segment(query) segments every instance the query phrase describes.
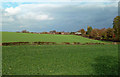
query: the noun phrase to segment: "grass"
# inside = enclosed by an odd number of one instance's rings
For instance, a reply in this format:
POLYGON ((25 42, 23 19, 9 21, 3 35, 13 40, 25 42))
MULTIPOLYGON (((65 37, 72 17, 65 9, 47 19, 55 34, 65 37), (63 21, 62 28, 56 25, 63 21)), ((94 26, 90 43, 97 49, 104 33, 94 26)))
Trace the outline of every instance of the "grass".
POLYGON ((68 42, 72 43, 73 42, 88 43, 104 43, 104 41, 94 40, 86 38, 80 36, 72 35, 59 35, 45 34, 37 34, 23 33, 8 32, 2 32, 2 42, 35 42, 39 41, 44 42, 56 42, 57 43, 68 42))
POLYGON ((0 46, 0 76, 2 76, 2 46, 0 46))
MULTIPOLYGON (((24 45, 20 46, 2 46, 2 71, 3 75, 117 75, 118 73, 118 45, 43 45, 37 46, 27 45, 24 45)), ((90 43, 108 43, 104 41, 94 40, 90 39, 79 36, 73 35, 60 35, 40 34, 36 34, 24 33, 6 32, 2 32, 2 42, 35 42, 39 41, 44 42, 54 42, 59 43, 64 42, 68 42, 73 43, 71 42, 90 43)))
MULTIPOLYGON (((117 75, 118 73, 118 45, 41 45, 39 46, 5 46, 1 47, 3 48, 3 64, 3 75, 117 75)), ((32 37, 32 34, 19 34, 22 35, 31 35, 32 37)), ((75 38, 80 38, 76 36, 75 36, 75 38)), ((35 35, 38 37, 39 37, 39 35, 35 35)), ((13 33, 13 35, 15 34, 17 33, 13 33)), ((70 36, 71 38, 74 36, 70 36)), ((34 34, 33 37, 35 37, 34 34)), ((47 37, 45 34, 44 37, 46 36, 47 37)), ((23 38, 25 37, 20 37, 23 38)), ((11 40, 12 42, 12 37, 11 40)), ((42 36, 41 34, 40 36, 42 36)), ((54 36, 53 34, 52 36, 54 36)), ((55 36, 57 36, 56 34, 55 36)), ((60 37, 59 35, 58 37, 60 37)), ((66 35, 65 37, 67 37, 66 35)))

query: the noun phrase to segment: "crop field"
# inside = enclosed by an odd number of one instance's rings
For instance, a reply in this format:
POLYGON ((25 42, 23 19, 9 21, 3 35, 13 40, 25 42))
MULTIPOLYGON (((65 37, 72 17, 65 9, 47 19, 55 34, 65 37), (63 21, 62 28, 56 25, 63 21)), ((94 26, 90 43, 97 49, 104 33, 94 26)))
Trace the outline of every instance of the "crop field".
MULTIPOLYGON (((117 75, 118 73, 118 45, 114 45, 110 44, 111 45, 28 45, 8 46, 2 46, 2 74, 5 75, 117 75)), ((6 32, 2 32, 2 43, 9 42, 52 42, 60 43, 65 42, 74 43, 72 42, 89 43, 108 43, 104 41, 94 40, 90 39, 79 36, 73 35, 62 35, 42 34, 36 34, 24 33, 6 32)))
MULTIPOLYGON (((118 73, 118 45, 43 45, 35 46, 23 45, 21 46, 5 46, 1 47, 3 48, 2 56, 3 54, 3 68, 3 75, 117 75, 118 73)), ((21 34, 15 37, 16 41, 17 41, 21 40, 23 38, 22 35, 28 35, 29 37, 29 34, 21 34), (20 39, 18 40, 18 36, 21 36, 20 39)), ((9 37, 12 38, 7 41, 12 41, 13 39, 13 37, 9 37)), ((33 38, 37 40, 35 41, 40 40, 37 38, 33 38)), ((6 39, 8 38, 4 39, 4 42, 8 40, 6 39)), ((29 41, 33 41, 30 37, 29 41)), ((72 40, 73 37, 74 36, 70 36, 72 40)), ((80 38, 76 36, 75 39, 80 38)), ((4 37, 2 38, 8 37, 4 35, 4 37)), ((38 37, 39 37, 39 35, 35 35, 38 37)), ((13 33, 13 35, 15 34, 17 33, 13 33)), ((35 37, 34 34, 33 37, 35 37)), ((26 38, 25 40, 27 41, 26 38)), ((60 37, 59 35, 58 37, 60 37)), ((65 37, 67 37, 66 35, 65 37)), ((52 39, 51 41, 53 41, 52 39)), ((32 34, 31 35, 32 37, 32 34)), ((70 42, 70 39, 69 40, 70 42)))
POLYGON ((44 42, 56 42, 57 43, 68 42, 72 43, 73 42, 88 43, 105 43, 105 42, 97 40, 94 40, 86 38, 80 36, 72 35, 60 35, 46 34, 36 34, 26 33, 22 33, 8 32, 2 32, 2 42, 39 42, 37 41, 44 42))
POLYGON ((0 77, 2 74, 2 47, 0 45, 0 77))

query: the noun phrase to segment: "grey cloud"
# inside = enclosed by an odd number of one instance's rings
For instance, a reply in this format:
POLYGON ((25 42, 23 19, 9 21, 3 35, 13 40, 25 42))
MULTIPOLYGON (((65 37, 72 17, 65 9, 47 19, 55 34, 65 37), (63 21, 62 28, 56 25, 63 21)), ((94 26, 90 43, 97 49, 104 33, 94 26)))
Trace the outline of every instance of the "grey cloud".
POLYGON ((94 5, 90 6, 92 5, 88 5, 81 7, 80 6, 82 5, 62 5, 58 7, 56 6, 58 5, 51 7, 44 7, 38 6, 37 8, 37 5, 32 7, 26 6, 25 7, 27 8, 22 7, 22 11, 19 14, 10 16, 8 17, 4 16, 3 18, 7 18, 11 17, 15 19, 15 21, 6 22, 6 20, 3 20, 3 31, 13 31, 26 29, 32 31, 38 31, 38 32, 54 30, 61 31, 76 31, 82 28, 86 29, 88 25, 89 25, 95 28, 104 28, 112 27, 112 22, 115 16, 117 16, 118 12, 117 7, 113 5, 108 7, 103 5, 103 3, 99 8, 99 5, 92 4, 94 5), (53 20, 44 20, 44 21, 32 19, 24 19, 22 16, 19 20, 17 17, 28 13, 31 12, 37 15, 46 14, 50 17, 52 17, 55 19, 53 20), (25 27, 19 27, 21 26, 27 26, 25 27))

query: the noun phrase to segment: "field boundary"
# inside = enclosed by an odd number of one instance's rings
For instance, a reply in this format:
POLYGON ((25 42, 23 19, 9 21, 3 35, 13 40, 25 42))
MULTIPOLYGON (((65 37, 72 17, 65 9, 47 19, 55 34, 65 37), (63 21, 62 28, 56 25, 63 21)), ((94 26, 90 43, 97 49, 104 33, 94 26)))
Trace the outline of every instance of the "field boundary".
POLYGON ((17 45, 102 45, 111 44, 115 44, 113 45, 120 44, 116 42, 108 43, 86 43, 74 42, 72 43, 68 42, 64 42, 57 44, 59 43, 53 42, 6 42, 8 43, 4 43, 0 44, 0 46, 9 46, 14 45, 12 46, 17 45))

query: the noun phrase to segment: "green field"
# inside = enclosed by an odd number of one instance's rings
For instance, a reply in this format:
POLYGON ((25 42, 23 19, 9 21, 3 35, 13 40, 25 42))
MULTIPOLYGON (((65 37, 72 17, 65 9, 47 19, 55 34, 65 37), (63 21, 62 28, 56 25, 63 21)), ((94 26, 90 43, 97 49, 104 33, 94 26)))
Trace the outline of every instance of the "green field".
POLYGON ((68 42, 72 43, 73 42, 88 43, 105 43, 103 41, 95 40, 90 39, 79 36, 73 35, 59 35, 45 34, 38 34, 24 33, 9 32, 2 32, 2 42, 39 42, 37 41, 46 42, 56 42, 57 43, 68 42))
MULTIPOLYGON (((110 44, 112 45, 37 45, 39 46, 30 45, 10 46, 2 46, 2 71, 3 75, 117 75, 118 73, 118 45, 114 45, 110 44)), ((79 36, 73 35, 61 35, 41 34, 36 34, 24 33, 6 32, 2 32, 2 42, 35 42, 39 41, 44 42, 54 42, 58 43, 67 42, 73 43, 71 42, 90 43, 108 43, 104 41, 94 40, 90 39, 79 36)))
MULTIPOLYGON (((3 59, 3 75, 117 75, 118 69, 118 45, 49 45, 31 46, 26 46, 22 45, 24 46, 3 46, 3 53, 2 51, 3 59)), ((26 34, 19 34, 22 35, 28 35, 26 34)), ((35 36, 39 37, 39 35, 37 35, 35 36)), ((10 41, 11 40, 12 42, 12 39, 8 40, 10 41)), ((18 41, 17 38, 16 40, 18 41)), ((15 34, 14 32, 13 34, 15 34)), ((71 37, 73 37, 72 35, 71 37)), ((21 38, 23 38, 22 36, 21 38)))
POLYGON ((0 46, 0 76, 2 76, 2 46, 0 46))

